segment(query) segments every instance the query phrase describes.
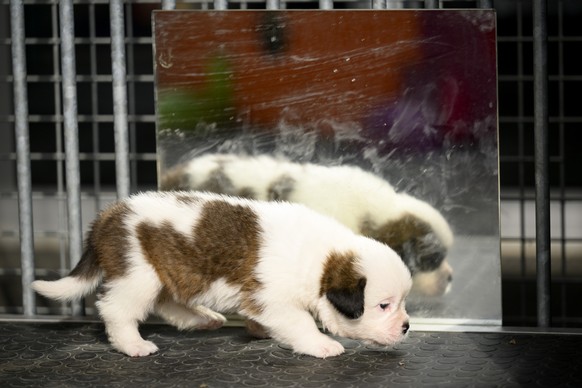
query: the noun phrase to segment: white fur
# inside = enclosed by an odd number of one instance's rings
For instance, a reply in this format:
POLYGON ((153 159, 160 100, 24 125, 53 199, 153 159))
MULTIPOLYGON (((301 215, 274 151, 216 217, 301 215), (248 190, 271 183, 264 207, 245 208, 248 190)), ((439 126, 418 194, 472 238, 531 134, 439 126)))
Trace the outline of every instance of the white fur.
POLYGON ((131 205, 134 214, 130 214, 125 221, 127 226, 130 230, 135 228, 138 223, 145 221, 154 225, 158 226, 163 222, 170 219, 174 228, 186 235, 190 234, 200 215, 200 208, 192 207, 180 202, 174 196, 160 195, 139 195, 132 198, 131 205))
POLYGON ((95 278, 92 282, 82 281, 73 277, 67 277, 51 282, 47 281, 37 281, 33 282, 32 286, 35 291, 49 298, 62 301, 70 301, 77 300, 94 291, 99 284, 100 278, 95 278))
MULTIPOLYGON (((205 193, 144 193, 125 200, 131 211, 121 222, 131 237, 126 250, 127 270, 124 276, 112 280, 104 279, 105 292, 97 304, 111 343, 118 350, 131 356, 144 356, 157 351, 156 345, 143 339, 138 332, 138 323, 154 312, 179 329, 213 329, 222 326, 226 319, 220 313, 238 312, 265 327, 273 338, 289 345, 297 352, 323 358, 341 354, 344 350, 341 344, 319 331, 313 317, 318 318, 331 333, 389 345, 404 339, 406 332, 402 327, 408 319, 403 302, 411 287, 410 273, 395 252, 385 245, 373 240, 356 235, 344 226, 303 206, 297 204, 252 201, 205 193), (163 284, 154 268, 143 255, 136 234, 136 224, 146 222, 161 226, 164 221, 190 239, 205 203, 218 200, 250 208, 257 217, 261 228, 259 258, 255 270, 260 285, 253 298, 261 308, 259 312, 241 309, 241 285, 228 283, 225 277, 214 281, 210 288, 185 304, 172 300, 158 300, 163 284), (359 319, 350 319, 338 312, 325 296, 320 294, 320 282, 327 257, 333 251, 339 252, 350 251, 356 253, 358 270, 367 280, 365 291, 365 311, 359 319), (175 198, 189 195, 194 196, 201 201, 187 205, 175 198), (383 311, 377 306, 390 300, 392 308, 383 311)), ((55 282, 33 282, 33 288, 42 294, 52 298, 70 299, 79 298, 95 287, 97 280, 81 281, 70 276, 55 282)), ((155 243, 165 246, 163 239, 155 243)), ((222 236, 215 236, 219 243, 222 236)))
POLYGON ((240 286, 229 285, 226 280, 221 278, 214 282, 210 287, 207 292, 193 299, 189 303, 190 306, 205 306, 210 309, 215 310, 219 310, 224 313, 236 313, 240 302, 240 294, 241 290, 240 286))

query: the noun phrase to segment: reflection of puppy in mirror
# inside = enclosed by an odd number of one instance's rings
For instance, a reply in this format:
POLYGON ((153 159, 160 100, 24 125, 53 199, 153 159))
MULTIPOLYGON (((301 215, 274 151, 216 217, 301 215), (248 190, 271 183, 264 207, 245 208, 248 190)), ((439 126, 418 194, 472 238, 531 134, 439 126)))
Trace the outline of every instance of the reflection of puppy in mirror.
POLYGON ((297 352, 323 358, 342 354, 345 348, 339 343, 318 330, 314 317, 332 334, 390 346, 405 338, 409 327, 404 301, 411 288, 411 274, 395 252, 384 244, 356 234, 333 219, 298 204, 255 201, 207 193, 186 192, 166 193, 155 192, 136 195, 116 203, 103 211, 94 223, 86 241, 84 253, 79 263, 68 276, 56 281, 35 281, 32 286, 38 293, 54 299, 76 300, 101 286, 96 305, 104 321, 109 339, 116 349, 131 356, 144 356, 157 351, 156 345, 142 338, 138 331, 138 323, 154 312, 180 329, 216 329, 226 322, 223 313, 238 313, 259 324, 273 338, 292 347, 297 352))
POLYGON ((373 238, 390 246, 401 256, 413 275, 413 291, 418 294, 433 296, 441 295, 449 291, 452 278, 452 269, 445 258, 453 240, 453 234, 447 222, 437 210, 425 202, 403 193, 397 193, 389 183, 374 175, 354 166, 334 166, 328 167, 312 164, 298 164, 264 155, 251 157, 222 154, 210 154, 193 159, 170 170, 161 178, 160 190, 178 190, 187 189, 204 190, 263 200, 282 200, 304 204, 311 208, 335 218, 356 232, 373 238))

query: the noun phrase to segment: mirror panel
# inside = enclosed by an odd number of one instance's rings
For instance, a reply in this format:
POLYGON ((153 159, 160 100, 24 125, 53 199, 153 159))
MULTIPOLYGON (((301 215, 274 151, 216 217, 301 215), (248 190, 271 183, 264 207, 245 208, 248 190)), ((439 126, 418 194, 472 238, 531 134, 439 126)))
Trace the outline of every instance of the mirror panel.
POLYGON ((334 217, 359 232, 388 243, 400 253, 414 275, 415 287, 406 307, 417 322, 489 324, 501 324, 501 296, 499 230, 495 14, 493 10, 419 10, 359 11, 159 11, 154 13, 154 33, 159 184, 162 190, 183 189, 207 190, 266 200, 285 200, 301 202, 334 217))

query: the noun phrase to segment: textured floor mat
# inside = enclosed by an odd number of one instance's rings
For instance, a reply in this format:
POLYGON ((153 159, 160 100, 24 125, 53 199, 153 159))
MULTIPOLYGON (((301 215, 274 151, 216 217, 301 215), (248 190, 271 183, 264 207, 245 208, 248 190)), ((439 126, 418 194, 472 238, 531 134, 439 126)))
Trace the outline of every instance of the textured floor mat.
POLYGON ((242 328, 225 328, 210 332, 180 332, 167 325, 148 324, 141 327, 141 334, 159 346, 161 352, 144 358, 129 358, 113 350, 108 343, 101 323, 44 323, 0 322, 0 386, 78 387, 83 386, 129 386, 246 387, 389 387, 446 386, 450 387, 557 386, 582 387, 582 335, 425 332, 412 332, 406 341, 393 348, 375 348, 348 339, 339 339, 346 348, 346 354, 323 360, 295 354, 271 340, 257 340, 248 336, 242 328))

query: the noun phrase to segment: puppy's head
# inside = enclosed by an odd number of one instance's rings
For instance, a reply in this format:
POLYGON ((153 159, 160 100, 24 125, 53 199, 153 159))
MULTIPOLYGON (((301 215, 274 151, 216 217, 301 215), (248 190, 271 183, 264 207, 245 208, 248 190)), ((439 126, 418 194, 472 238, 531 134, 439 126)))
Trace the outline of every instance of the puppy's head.
POLYGON ((366 219, 361 226, 362 234, 388 245, 397 252, 410 271, 413 277, 413 292, 420 295, 437 296, 447 293, 451 287, 453 271, 446 259, 447 254, 453 239, 450 228, 442 216, 433 208, 426 205, 425 211, 414 213, 404 213, 397 219, 378 225, 366 219))
POLYGON ((341 252, 331 252, 327 258, 321 280, 320 299, 318 306, 318 315, 324 327, 334 334, 350 338, 365 340, 369 342, 387 345, 395 344, 405 338, 409 328, 408 317, 405 308, 405 299, 411 288, 410 273, 396 253, 385 245, 364 237, 359 237, 360 243, 357 249, 341 252))

